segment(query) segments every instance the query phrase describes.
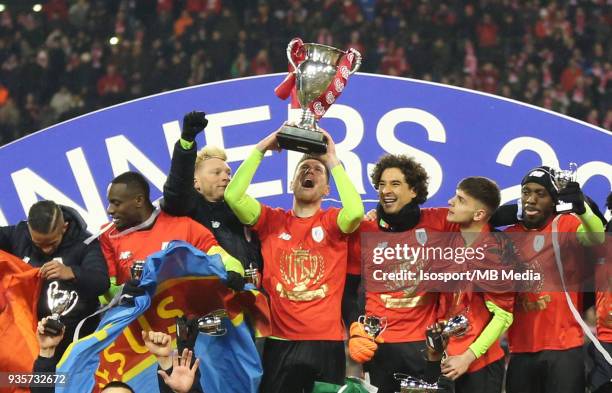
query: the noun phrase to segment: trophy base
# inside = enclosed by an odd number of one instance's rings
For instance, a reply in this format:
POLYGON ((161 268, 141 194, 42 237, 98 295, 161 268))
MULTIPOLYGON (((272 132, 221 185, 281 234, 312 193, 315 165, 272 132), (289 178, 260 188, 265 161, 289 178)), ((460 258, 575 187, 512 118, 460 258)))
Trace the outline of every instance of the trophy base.
POLYGON ((326 138, 324 134, 318 131, 300 128, 295 126, 284 125, 277 135, 277 140, 281 148, 310 154, 325 154, 327 151, 327 147, 326 138))
POLYGON ((44 326, 44 331, 46 335, 53 336, 58 336, 61 334, 63 327, 64 329, 64 324, 58 320, 50 318, 48 318, 44 326))

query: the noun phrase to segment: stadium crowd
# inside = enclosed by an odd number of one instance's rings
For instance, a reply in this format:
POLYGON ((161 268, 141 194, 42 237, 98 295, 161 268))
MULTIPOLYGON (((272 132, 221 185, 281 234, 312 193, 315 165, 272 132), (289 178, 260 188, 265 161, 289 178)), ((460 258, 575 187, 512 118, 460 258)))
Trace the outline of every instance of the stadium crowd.
POLYGON ((292 36, 344 48, 353 46, 365 56, 361 71, 428 80, 474 89, 515 99, 559 112, 608 129, 612 128, 611 90, 612 71, 611 16, 609 3, 604 0, 558 2, 531 0, 474 1, 360 0, 267 1, 211 0, 49 0, 35 7, 31 1, 9 2, 0 13, 0 144, 78 115, 127 100, 182 87, 231 78, 285 71, 287 67, 285 48, 292 36))

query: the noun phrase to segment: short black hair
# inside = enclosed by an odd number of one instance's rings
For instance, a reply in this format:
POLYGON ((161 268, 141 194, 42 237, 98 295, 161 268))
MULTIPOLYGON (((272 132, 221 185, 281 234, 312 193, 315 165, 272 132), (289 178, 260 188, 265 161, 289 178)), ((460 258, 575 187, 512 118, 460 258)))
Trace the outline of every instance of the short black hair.
POLYGON ((612 210, 612 193, 611 191, 607 197, 606 204, 606 205, 609 210, 612 210))
POLYGON ((319 156, 305 153, 300 159, 296 166, 296 168, 295 173, 299 169, 299 165, 303 162, 310 159, 315 160, 321 163, 325 168, 325 170, 327 182, 329 185, 330 179, 330 174, 329 170, 326 165, 319 156))
POLYGON ((141 174, 137 172, 132 171, 128 171, 121 174, 116 177, 112 180, 111 184, 125 184, 128 189, 130 193, 136 194, 140 193, 144 195, 150 201, 150 187, 148 182, 145 177, 141 174))
POLYGON ((498 185, 492 180, 485 177, 476 176, 464 178, 458 185, 457 189, 461 190, 482 203, 487 209, 489 214, 493 214, 499 206, 501 199, 501 194, 498 185))
POLYGON ((428 187, 429 177, 424 167, 413 158, 405 155, 396 155, 388 154, 381 157, 375 166, 371 174, 371 178, 374 188, 378 191, 378 185, 383 172, 387 169, 392 168, 397 168, 402 172, 408 185, 415 191, 416 195, 414 199, 417 204, 422 204, 427 200, 428 192, 428 187))
POLYGON ((31 207, 28 214, 28 225, 30 229, 38 233, 47 234, 56 229, 58 224, 63 221, 63 215, 61 209, 54 201, 48 200, 45 200, 34 203, 31 207))
POLYGON ((135 393, 135 391, 127 384, 121 381, 112 381, 107 384, 106 384, 102 390, 102 391, 107 388, 111 388, 113 387, 120 388, 124 388, 128 390, 132 393, 135 393))

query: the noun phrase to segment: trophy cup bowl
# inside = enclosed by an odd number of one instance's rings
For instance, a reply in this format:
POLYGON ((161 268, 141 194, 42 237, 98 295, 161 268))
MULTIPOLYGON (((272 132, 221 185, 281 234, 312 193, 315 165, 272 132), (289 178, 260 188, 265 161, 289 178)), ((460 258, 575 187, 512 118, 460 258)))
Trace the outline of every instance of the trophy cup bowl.
POLYGON ((368 315, 362 315, 358 317, 358 322, 364 325, 364 330, 370 337, 375 338, 381 334, 385 330, 387 325, 387 321, 386 317, 379 317, 368 315))
POLYGON ((130 268, 131 277, 132 279, 140 281, 142 277, 143 271, 144 271, 145 261, 141 260, 138 260, 134 262, 130 268))
MULTIPOLYGON (((287 57, 295 72, 295 82, 297 99, 302 110, 301 121, 296 125, 284 125, 276 137, 281 148, 307 153, 324 154, 327 150, 326 137, 317 129, 316 116, 308 106, 323 94, 334 80, 338 71, 340 61, 347 52, 333 47, 314 43, 303 43, 304 61, 296 65, 292 57, 294 46, 300 40, 292 40, 289 44, 287 50, 287 57)), ((355 62, 347 77, 357 71, 361 64, 361 55, 354 49, 348 50, 355 55, 355 62)), ((340 92, 344 86, 340 88, 336 87, 336 91, 340 92)))
MULTIPOLYGON (((575 182, 577 177, 577 164, 573 162, 569 162, 569 170, 559 170, 554 172, 554 181, 558 191, 560 191, 566 187, 569 182, 575 182)), ((570 212, 573 210, 573 204, 569 203, 559 200, 555 208, 556 212, 560 214, 570 212)))
POLYGON ((469 321, 466 316, 462 315, 458 315, 449 319, 442 331, 441 334, 446 337, 452 337, 450 336, 459 337, 466 333, 470 326, 469 321))
POLYGON ((221 336, 227 334, 227 329, 222 326, 222 318, 227 317, 227 313, 224 309, 216 310, 197 319, 196 325, 199 332, 203 333, 210 336, 221 336))
POLYGON ((439 332, 432 329, 427 329, 426 336, 427 345, 434 350, 441 353, 445 351, 446 343, 450 336, 459 337, 465 334, 469 328, 469 320, 463 315, 458 315, 449 319, 439 332))
POLYGON ((431 384, 424 381, 402 373, 394 373, 394 379, 400 382, 400 393, 421 393, 440 392, 441 390, 436 383, 431 384))
POLYGON ((47 318, 44 327, 45 334, 52 336, 56 336, 60 335, 65 325, 60 320, 60 316, 63 316, 69 313, 76 305, 78 301, 78 295, 76 291, 60 290, 58 281, 53 281, 49 286, 47 293, 47 298, 48 306, 51 312, 51 316, 47 318))
POLYGON ((253 285, 256 287, 260 286, 259 285, 259 280, 258 271, 255 267, 254 269, 252 262, 249 266, 249 268, 245 269, 245 275, 244 273, 245 282, 253 285))

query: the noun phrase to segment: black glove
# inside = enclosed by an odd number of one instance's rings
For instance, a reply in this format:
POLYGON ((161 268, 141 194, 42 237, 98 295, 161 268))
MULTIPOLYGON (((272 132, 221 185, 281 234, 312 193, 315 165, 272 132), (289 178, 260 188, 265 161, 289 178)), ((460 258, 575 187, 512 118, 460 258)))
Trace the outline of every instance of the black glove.
POLYGON ((186 114, 183 119, 183 126, 181 135, 181 139, 189 142, 193 142, 197 134, 201 132, 208 124, 208 120, 207 120, 204 112, 193 111, 186 114))
POLYGON ((137 297, 142 295, 145 293, 145 289, 140 287, 139 286, 140 282, 139 280, 131 279, 124 284, 121 295, 127 295, 133 297, 137 297))
POLYGON ((446 348, 447 342, 445 338, 442 334, 443 329, 445 324, 440 322, 431 326, 426 329, 426 345, 431 349, 440 354, 444 352, 446 348))
POLYGON ((239 274, 239 273, 232 271, 228 271, 227 273, 227 277, 226 286, 236 291, 240 291, 244 289, 245 281, 244 277, 239 274))
POLYGON ((519 222, 519 218, 517 217, 518 209, 518 204, 511 204, 509 205, 503 205, 498 207, 489 221, 490 224, 495 227, 506 226, 516 224, 519 222))
POLYGON ((579 215, 586 213, 585 200, 584 195, 580 188, 579 183, 575 182, 568 182, 566 186, 558 192, 558 200, 567 203, 572 203, 573 206, 572 211, 579 215))

